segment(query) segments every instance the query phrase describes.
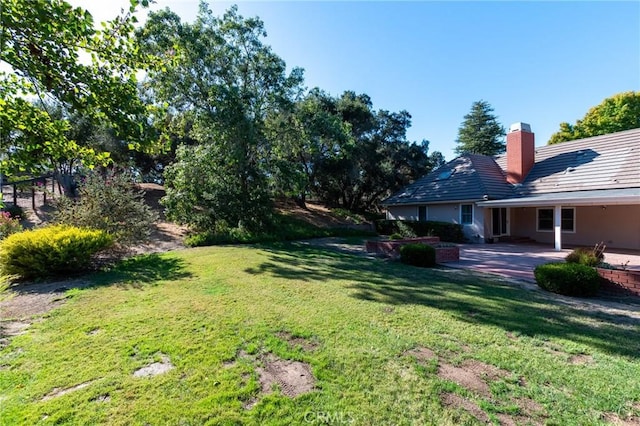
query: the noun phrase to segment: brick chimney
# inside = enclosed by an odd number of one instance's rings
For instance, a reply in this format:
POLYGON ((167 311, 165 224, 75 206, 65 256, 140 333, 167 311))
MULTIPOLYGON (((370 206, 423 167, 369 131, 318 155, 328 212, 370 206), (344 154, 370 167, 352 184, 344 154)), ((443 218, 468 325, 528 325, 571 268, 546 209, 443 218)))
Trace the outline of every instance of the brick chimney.
POLYGON ((535 140, 529 124, 519 122, 511 125, 508 132, 506 145, 507 163, 507 181, 512 184, 522 183, 533 166, 535 161, 535 140))

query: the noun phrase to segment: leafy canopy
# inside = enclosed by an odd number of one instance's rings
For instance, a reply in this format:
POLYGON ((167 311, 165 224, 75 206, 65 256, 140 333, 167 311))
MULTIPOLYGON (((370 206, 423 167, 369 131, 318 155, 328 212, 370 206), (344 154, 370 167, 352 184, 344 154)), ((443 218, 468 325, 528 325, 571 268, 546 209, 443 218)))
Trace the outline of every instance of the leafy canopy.
POLYGON ((464 120, 458 131, 457 146, 454 151, 459 154, 479 154, 491 156, 502 153, 506 150, 504 139, 506 133, 504 128, 498 121, 496 116, 492 114, 493 109, 488 102, 481 100, 472 104, 471 111, 464 116, 464 120))
POLYGON ((590 109, 581 120, 577 120, 574 125, 564 122, 560 124, 560 130, 552 135, 547 144, 554 144, 572 140, 601 135, 638 128, 640 128, 640 92, 631 91, 617 94, 606 99, 600 104, 590 109))
POLYGON ((102 24, 102 29, 96 29, 91 14, 85 10, 73 7, 64 0, 34 0, 27 3, 20 0, 4 0, 0 9, 0 62, 9 66, 13 72, 2 72, 0 82, 0 149, 11 152, 10 158, 3 158, 3 171, 13 173, 36 172, 51 167, 52 158, 79 158, 88 166, 107 162, 108 155, 81 145, 66 136, 70 126, 65 117, 54 117, 49 105, 58 105, 71 112, 78 112, 97 123, 108 123, 119 137, 127 140, 131 148, 150 149, 157 147, 157 136, 148 124, 147 118, 155 113, 138 96, 136 72, 147 65, 146 57, 142 56, 132 36, 135 20, 133 13, 138 5, 147 6, 147 1, 131 0, 129 12, 102 24))

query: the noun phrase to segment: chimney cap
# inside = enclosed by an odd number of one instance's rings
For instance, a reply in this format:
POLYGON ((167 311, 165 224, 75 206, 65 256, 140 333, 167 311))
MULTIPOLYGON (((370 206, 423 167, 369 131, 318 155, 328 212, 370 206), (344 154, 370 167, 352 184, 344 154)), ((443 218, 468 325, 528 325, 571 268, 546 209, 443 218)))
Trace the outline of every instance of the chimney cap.
POLYGON ((516 122, 510 126, 509 131, 510 133, 513 132, 523 131, 531 133, 531 127, 529 124, 521 122, 516 122))

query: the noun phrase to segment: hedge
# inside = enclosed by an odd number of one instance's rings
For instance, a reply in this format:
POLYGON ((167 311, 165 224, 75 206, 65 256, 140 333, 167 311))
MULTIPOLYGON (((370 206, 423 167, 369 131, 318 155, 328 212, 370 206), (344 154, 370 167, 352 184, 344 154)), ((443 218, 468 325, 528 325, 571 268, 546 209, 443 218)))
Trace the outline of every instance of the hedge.
POLYGON ((554 293, 571 296, 595 296, 600 288, 601 278, 595 268, 577 263, 549 263, 537 266, 534 270, 534 274, 536 281, 540 287, 554 293))
POLYGON ((401 222, 413 230, 417 237, 428 236, 438 236, 442 242, 448 242, 461 243, 465 241, 462 225, 447 222, 431 221, 399 221, 383 219, 375 222, 376 230, 380 235, 390 235, 396 233, 401 233, 397 222, 401 222))

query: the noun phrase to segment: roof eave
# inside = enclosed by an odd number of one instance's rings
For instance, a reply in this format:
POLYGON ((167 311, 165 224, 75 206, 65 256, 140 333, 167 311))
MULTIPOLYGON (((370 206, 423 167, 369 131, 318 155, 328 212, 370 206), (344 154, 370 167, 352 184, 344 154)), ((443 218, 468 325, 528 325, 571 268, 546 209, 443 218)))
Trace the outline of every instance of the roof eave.
POLYGON ((621 196, 606 196, 583 198, 564 198, 560 197, 554 198, 553 197, 536 199, 533 197, 529 197, 521 199, 511 199, 488 201, 483 201, 476 203, 478 206, 485 207, 537 207, 554 205, 577 206, 590 206, 613 205, 633 205, 640 204, 640 198, 636 195, 625 195, 621 196))

